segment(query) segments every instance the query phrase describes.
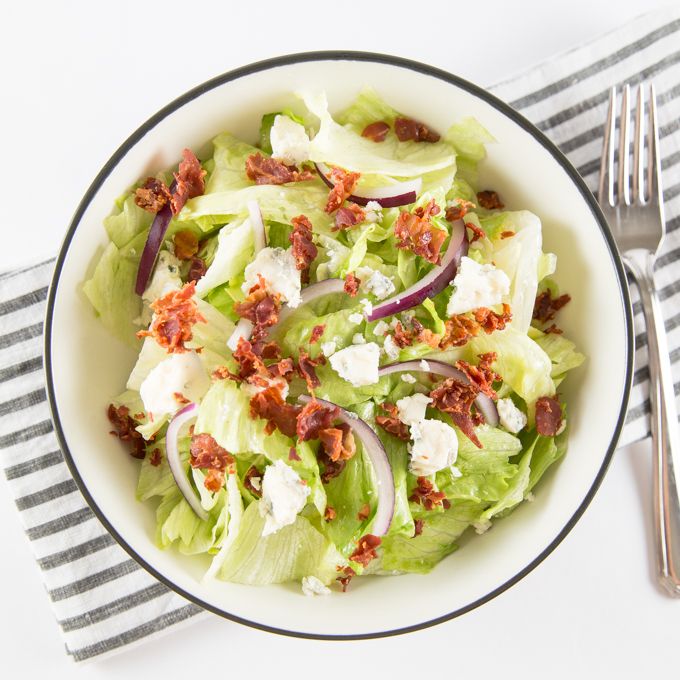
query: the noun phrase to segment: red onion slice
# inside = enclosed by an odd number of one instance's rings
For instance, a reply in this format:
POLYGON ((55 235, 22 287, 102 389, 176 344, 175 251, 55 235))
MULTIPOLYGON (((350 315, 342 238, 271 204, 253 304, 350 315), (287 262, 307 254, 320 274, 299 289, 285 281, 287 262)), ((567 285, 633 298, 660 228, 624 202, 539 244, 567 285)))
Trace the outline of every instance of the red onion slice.
POLYGON ((468 244, 465 226, 461 219, 452 224, 449 244, 440 265, 435 267, 420 280, 402 292, 374 306, 372 312, 367 317, 368 321, 374 321, 414 307, 421 303, 427 298, 432 298, 444 289, 455 277, 460 260, 467 252, 468 244))
POLYGON ((180 458, 178 443, 179 434, 182 426, 197 416, 198 406, 194 403, 190 403, 175 414, 168 426, 166 434, 166 452, 167 460, 176 483, 181 493, 196 515, 202 520, 207 520, 208 515, 201 505, 200 501, 187 477, 180 458))
MULTIPOLYGON (((135 286, 135 291, 137 295, 142 296, 147 287, 153 272, 164 237, 172 217, 172 212, 170 202, 168 202, 155 216, 149 231, 145 245, 140 259, 135 286)), ((176 187, 176 181, 173 181, 169 188, 171 195, 176 187)))
POLYGON ((254 234, 254 251, 255 255, 267 245, 265 228, 261 210, 257 201, 255 200, 250 200, 247 204, 250 219, 254 234))
MULTIPOLYGON (((365 207, 369 201, 375 201, 385 208, 396 207, 409 204, 415 202, 422 187, 422 178, 416 179, 381 187, 357 187, 354 193, 349 196, 348 200, 365 207)), ((320 177, 329 188, 333 188, 334 184, 329 178, 331 170, 328 166, 322 163, 314 163, 320 177)))
MULTIPOLYGON (((339 411, 339 419, 350 427, 363 444, 364 449, 370 460, 376 475, 378 490, 377 508, 371 531, 375 536, 384 536, 389 529, 394 512, 395 498, 394 478, 387 454, 383 445, 375 431, 363 420, 355 414, 344 409, 329 401, 317 398, 317 401, 327 407, 337 407, 339 411)), ((302 395, 297 399, 303 403, 309 403, 312 399, 306 395, 302 395)))
MULTIPOLYGON (((465 384, 469 384, 469 378, 465 373, 447 363, 436 360, 424 359, 429 366, 425 370, 421 365, 421 360, 413 360, 391 364, 380 367, 378 372, 381 377, 392 373, 408 371, 418 371, 431 373, 443 376, 449 378, 454 378, 465 384)), ((494 427, 498 426, 499 422, 499 415, 495 402, 487 395, 480 392, 475 399, 475 404, 484 417, 486 423, 494 427)))

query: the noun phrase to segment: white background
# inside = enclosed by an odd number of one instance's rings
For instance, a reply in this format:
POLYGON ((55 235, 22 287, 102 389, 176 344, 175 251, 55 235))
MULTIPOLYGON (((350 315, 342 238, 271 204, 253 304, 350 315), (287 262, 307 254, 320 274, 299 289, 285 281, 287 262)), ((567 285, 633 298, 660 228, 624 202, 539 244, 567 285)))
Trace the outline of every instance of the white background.
MULTIPOLYGON (((72 212, 97 171, 127 135, 165 103, 198 83, 231 68, 277 54, 318 49, 357 49, 397 54, 439 66, 482 85, 501 80, 664 3, 640 0, 547 2, 535 0, 345 2, 205 2, 123 2, 15 2, 3 8, 0 24, 0 186, 2 190, 0 271, 56 253, 72 212)), ((483 607, 439 627, 396 638, 348 643, 306 641, 265 634, 212 616, 112 657, 77 667, 66 657, 39 575, 5 486, 0 483, 0 676, 30 678, 49 673, 49 678, 175 678, 183 673, 282 678, 376 677, 595 678, 677 677, 680 661, 675 662, 680 634, 680 603, 663 595, 654 583, 651 553, 650 446, 640 445, 618 451, 601 489, 586 514, 552 556, 516 586, 483 607)))

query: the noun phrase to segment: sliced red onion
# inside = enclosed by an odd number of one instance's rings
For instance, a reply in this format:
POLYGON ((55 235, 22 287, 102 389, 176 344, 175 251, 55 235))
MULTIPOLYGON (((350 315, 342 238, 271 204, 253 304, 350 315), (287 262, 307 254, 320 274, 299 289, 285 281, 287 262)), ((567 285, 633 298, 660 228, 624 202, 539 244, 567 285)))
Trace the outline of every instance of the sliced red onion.
POLYGON ((452 224, 449 244, 440 265, 435 267, 420 280, 402 292, 374 306, 372 311, 367 317, 368 321, 374 321, 414 307, 421 303, 427 298, 432 298, 440 292, 454 279, 461 259, 467 252, 468 244, 465 226, 461 219, 452 224))
POLYGON ((298 307, 294 308, 284 305, 281 310, 279 316, 279 324, 301 306, 312 302, 320 297, 332 294, 338 294, 344 292, 344 280, 337 278, 331 278, 316 283, 310 284, 301 291, 301 301, 298 307))
POLYGON ((252 334, 253 326, 252 322, 247 319, 240 319, 231 335, 227 341, 227 345, 230 350, 235 351, 238 345, 239 338, 242 338, 247 341, 252 334))
POLYGON ((198 406, 194 403, 190 403, 175 414, 168 426, 166 433, 166 452, 167 460, 176 483, 181 493, 196 515, 202 520, 206 520, 208 515, 201 505, 200 500, 190 483, 183 468, 179 452, 178 441, 181 428, 189 421, 197 416, 198 406))
MULTIPOLYGON (((379 368, 379 377, 393 373, 408 371, 422 371, 456 379, 465 384, 469 384, 469 378, 465 373, 447 363, 436 360, 424 359, 428 365, 428 369, 424 369, 421 365, 421 360, 413 360, 386 365, 379 368)), ((484 417, 486 423, 494 427, 499 424, 499 415, 495 402, 487 395, 480 392, 475 399, 475 404, 484 417)))
POLYGON ((255 200, 250 200, 247 204, 250 219, 254 234, 254 251, 255 255, 267 245, 266 237, 266 233, 261 211, 258 202, 255 200))
MULTIPOLYGON (((389 529, 394 512, 395 500, 395 493, 393 472, 385 449, 377 434, 367 423, 355 414, 344 409, 329 401, 317 398, 316 400, 327 407, 337 407, 339 411, 339 419, 350 427, 363 444, 364 449, 370 460, 376 475, 378 490, 377 508, 371 531, 375 536, 384 536, 389 529)), ((304 394, 297 398, 301 403, 309 403, 312 399, 304 394)))
MULTIPOLYGON (((142 296, 147 287, 152 275, 164 237, 172 217, 172 212, 170 202, 168 202, 155 216, 149 231, 145 245, 141 256, 136 279, 135 290, 138 296, 142 296)), ((169 189, 172 195, 176 187, 176 183, 174 180, 169 189)))
MULTIPOLYGON (((422 187, 422 178, 416 179, 380 187, 357 187, 347 199, 364 207, 369 201, 375 201, 385 208, 397 207, 415 202, 422 187)), ((333 188, 334 184, 330 179, 331 169, 323 163, 314 163, 320 177, 329 188, 333 188)))

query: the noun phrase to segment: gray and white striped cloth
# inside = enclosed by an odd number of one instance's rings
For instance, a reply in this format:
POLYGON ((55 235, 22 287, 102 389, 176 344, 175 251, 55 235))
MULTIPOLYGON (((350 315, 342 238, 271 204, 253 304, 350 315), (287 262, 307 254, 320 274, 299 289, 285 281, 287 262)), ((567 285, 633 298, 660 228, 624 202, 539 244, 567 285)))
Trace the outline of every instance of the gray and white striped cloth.
MULTIPOLYGON (((0 276, 0 460, 44 579, 47 592, 64 635, 67 651, 77 662, 116 650, 200 614, 200 608, 180 598, 148 574, 118 546, 89 509, 65 465, 50 423, 42 366, 42 328, 46 296, 54 260, 0 276)), ((669 235, 659 266, 658 277, 674 367, 675 394, 680 392, 680 267, 676 262, 680 257, 680 54, 680 11, 670 10, 646 16, 587 45, 577 48, 491 89, 521 111, 563 149, 594 190, 597 178, 601 132, 610 85, 654 78, 659 96, 665 196, 669 235)), ((621 444, 643 438, 649 433, 646 340, 637 293, 633 291, 637 343, 635 380, 628 417, 621 444)))

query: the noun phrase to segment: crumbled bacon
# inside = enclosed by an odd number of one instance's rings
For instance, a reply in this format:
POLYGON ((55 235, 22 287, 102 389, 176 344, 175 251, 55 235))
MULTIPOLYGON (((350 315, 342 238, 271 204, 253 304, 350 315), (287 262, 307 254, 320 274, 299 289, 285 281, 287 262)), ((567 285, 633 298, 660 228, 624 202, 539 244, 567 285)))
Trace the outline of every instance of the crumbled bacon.
POLYGON ((329 483, 332 479, 339 476, 345 468, 347 461, 341 458, 336 461, 332 461, 326 454, 324 449, 321 446, 317 454, 317 461, 323 465, 323 470, 320 476, 322 483, 325 484, 329 483))
POLYGON ((183 405, 190 403, 190 400, 186 397, 180 392, 173 392, 173 397, 178 404, 183 405))
POLYGON ((263 359, 272 360, 279 360, 282 354, 280 347, 276 341, 270 341, 265 343, 260 341, 253 345, 253 352, 263 359))
POLYGON ((204 260, 201 257, 195 256, 191 258, 191 260, 187 276, 188 281, 198 282, 205 274, 207 270, 207 266, 204 260))
POLYGON ((181 260, 189 260, 198 252, 199 246, 199 239, 193 231, 187 229, 176 232, 173 238, 175 256, 181 260))
POLYGON ((350 172, 338 167, 331 169, 330 180, 333 184, 333 188, 330 190, 325 210, 329 214, 338 209, 342 204, 352 193, 356 184, 360 177, 360 173, 350 172))
POLYGON ((490 334, 496 330, 503 330, 512 319, 511 309, 507 303, 503 303, 503 312, 499 314, 489 309, 484 307, 474 310, 473 315, 475 320, 486 334, 490 334))
POLYGON ((417 477, 417 483, 409 500, 424 507, 428 511, 438 506, 443 506, 446 499, 445 493, 440 491, 435 490, 434 484, 430 480, 423 476, 417 477))
POLYGON ((386 403, 380 404, 380 408, 388 414, 387 416, 380 415, 376 416, 376 423, 387 432, 404 441, 409 441, 410 437, 408 426, 398 418, 398 410, 395 404, 386 403))
POLYGON ((289 382, 292 378, 295 371, 295 367, 292 358, 289 357, 282 359, 275 363, 267 366, 267 373, 273 378, 283 378, 289 382))
POLYGON ((238 363, 239 367, 238 377, 243 380, 253 375, 258 374, 263 375, 267 373, 263 360, 253 352, 251 343, 242 337, 238 341, 236 350, 233 353, 234 360, 238 363))
POLYGON ((352 458, 356 451, 356 445, 353 434, 350 427, 347 424, 343 423, 337 426, 324 429, 319 431, 319 438, 323 451, 330 461, 334 463, 340 460, 348 460, 352 458))
POLYGON ((377 549, 381 543, 381 538, 371 534, 366 534, 357 541, 357 547, 348 559, 361 565, 365 568, 370 562, 377 557, 377 549))
POLYGON ((300 408, 287 403, 283 398, 280 389, 275 386, 270 386, 255 394, 250 401, 250 417, 259 417, 267 421, 265 432, 270 435, 277 427, 285 436, 293 437, 296 433, 296 419, 300 412, 300 408))
POLYGON ((212 492, 218 492, 224 482, 224 475, 227 465, 234 465, 234 459, 224 448, 220 446, 210 434, 203 433, 192 435, 190 450, 190 463, 193 468, 209 469, 204 483, 205 487, 212 492))
POLYGON ((445 332, 439 343, 439 349, 446 349, 449 347, 459 347, 464 345, 472 338, 478 336, 480 329, 480 325, 475 320, 463 315, 454 315, 445 322, 445 332))
POLYGON ((412 213, 401 211, 394 225, 394 231, 398 248, 409 249, 433 264, 439 264, 441 247, 447 236, 446 232, 433 226, 430 218, 440 212, 439 207, 432 198, 426 206, 416 208, 412 213))
POLYGON ((293 461, 300 461, 301 459, 297 452, 296 448, 294 446, 290 448, 288 456, 288 460, 293 461))
POLYGON ((477 193, 477 199, 480 206, 488 210, 503 209, 504 205, 501 200, 497 192, 489 190, 485 190, 477 193))
POLYGON ((369 517, 370 513, 370 505, 366 502, 360 509, 358 513, 357 514, 357 518, 359 521, 363 521, 369 517))
POLYGON ((413 538, 414 538, 422 534, 423 529, 424 521, 423 519, 415 519, 414 522, 414 533, 413 538))
POLYGON ((500 233, 500 239, 503 240, 515 236, 515 232, 511 230, 505 230, 500 233))
POLYGON ((367 125, 363 130, 361 134, 364 137, 376 143, 383 142, 390 129, 390 125, 383 121, 377 121, 367 125))
POLYGON ((475 204, 464 199, 458 198, 451 205, 447 207, 445 214, 446 220, 452 222, 462 219, 467 213, 476 208, 475 204))
POLYGON ((326 364, 326 357, 321 353, 316 359, 312 359, 304 350, 300 350, 298 361, 298 373, 305 381, 310 392, 321 385, 315 370, 316 366, 326 364))
POLYGON ((402 117, 397 117, 394 123, 395 133, 400 141, 410 141, 433 143, 439 141, 440 135, 430 129, 424 124, 413 119, 402 117))
POLYGON ((162 460, 162 455, 160 449, 157 447, 153 449, 149 458, 149 462, 152 466, 157 467, 161 464, 162 460))
POLYGON ((157 213, 171 200, 171 194, 167 186, 164 182, 153 177, 148 177, 143 185, 135 190, 135 202, 137 206, 151 213, 157 213))
POLYGON ((450 415, 453 421, 461 430, 478 448, 483 448, 474 430, 475 423, 471 414, 471 409, 479 390, 475 384, 467 383, 452 377, 445 380, 432 390, 429 395, 433 401, 432 406, 450 415))
POLYGON ((327 522, 332 521, 337 515, 336 511, 335 510, 332 506, 327 505, 325 509, 324 516, 324 520, 327 522))
POLYGON ((497 358, 496 352, 491 352, 479 355, 479 363, 475 366, 463 360, 458 360, 455 365, 458 370, 462 371, 477 388, 479 392, 481 392, 493 399, 497 399, 497 395, 492 386, 493 382, 498 381, 502 378, 491 369, 491 365, 497 358))
POLYGON ((469 239, 469 243, 473 243, 478 240, 486 238, 486 232, 480 227, 471 222, 466 222, 465 227, 470 230, 472 234, 469 239))
POLYGON ((231 372, 227 366, 222 365, 214 369, 211 376, 214 380, 221 380, 230 379, 235 381, 240 382, 241 380, 240 376, 231 372))
POLYGON ((173 214, 177 215, 181 210, 189 199, 202 195, 205 190, 205 179, 206 172, 201 166, 199 161, 193 152, 189 149, 185 148, 182 153, 183 157, 178 166, 178 172, 174 173, 175 182, 176 186, 170 201, 173 214))
POLYGON ((556 435, 559 430, 562 423, 562 410, 559 402, 556 397, 543 396, 538 399, 536 403, 536 429, 539 434, 550 437, 556 435))
POLYGON ((302 409, 297 416, 296 433, 299 440, 305 441, 312 439, 318 439, 321 430, 331 428, 333 421, 339 416, 339 410, 337 406, 330 407, 323 404, 315 399, 311 399, 302 409))
POLYGON ((338 208, 335 217, 335 223, 332 229, 334 231, 350 229, 365 220, 365 212, 360 206, 354 203, 349 203, 349 206, 342 206, 338 208))
POLYGON ((354 273, 351 272, 346 275, 344 286, 343 288, 345 293, 351 297, 355 297, 357 295, 361 281, 361 280, 356 277, 354 273))
POLYGON ((313 344, 317 343, 319 339, 323 336, 325 329, 325 325, 320 324, 314 326, 310 335, 309 344, 313 344))
MULTIPOLYGON (((401 322, 397 322, 394 328, 394 332, 393 336, 395 344, 400 348, 404 348, 413 344, 414 337, 412 332, 405 330, 401 322)), ((422 324, 418 324, 421 326, 422 330, 422 324)))
POLYGON ((558 327, 554 323, 543 331, 547 334, 556 334, 560 335, 563 334, 563 330, 558 327))
POLYGON ((545 323, 554 319, 557 312, 568 303, 571 299, 570 295, 564 294, 553 300, 551 291, 547 289, 536 297, 533 313, 533 319, 545 323))
POLYGON ((266 328, 274 325, 278 322, 280 307, 280 294, 269 294, 266 289, 266 282, 264 278, 258 274, 258 283, 249 289, 249 293, 245 300, 235 303, 234 310, 238 316, 249 320, 253 323, 254 327, 253 335, 257 338, 259 332, 266 328))
POLYGON ((293 227, 293 229, 289 237, 292 247, 292 253, 296 261, 296 267, 301 273, 301 279, 302 283, 308 283, 310 266, 318 254, 318 250, 312 239, 312 225, 308 218, 304 215, 300 215, 291 219, 293 227))
POLYGON ((307 181, 314 178, 314 174, 310 171, 305 169, 301 171, 294 165, 289 166, 278 160, 264 156, 258 152, 247 157, 246 162, 246 176, 259 185, 267 184, 274 185, 279 185, 294 182, 307 181))
POLYGON ((336 578, 336 580, 341 584, 342 592, 346 592, 348 586, 352 578, 356 573, 351 567, 347 566, 343 568, 338 566, 338 571, 340 571, 345 575, 336 578))
POLYGON ((195 323, 207 321, 199 311, 193 296, 195 291, 195 282, 188 282, 179 290, 172 290, 152 303, 151 307, 155 314, 149 330, 142 330, 137 333, 138 337, 153 337, 160 346, 166 349, 168 353, 179 353, 188 351, 184 344, 194 338, 192 329, 195 323))
POLYGON ((145 457, 145 443, 141 434, 135 429, 136 425, 135 421, 129 415, 130 411, 128 407, 124 405, 117 407, 110 403, 107 412, 108 418, 114 428, 111 433, 122 441, 126 442, 130 450, 130 455, 135 458, 142 459, 145 457))
POLYGON ((258 497, 262 496, 261 484, 262 480, 262 473, 253 465, 251 465, 246 472, 243 479, 243 485, 253 496, 258 497))

